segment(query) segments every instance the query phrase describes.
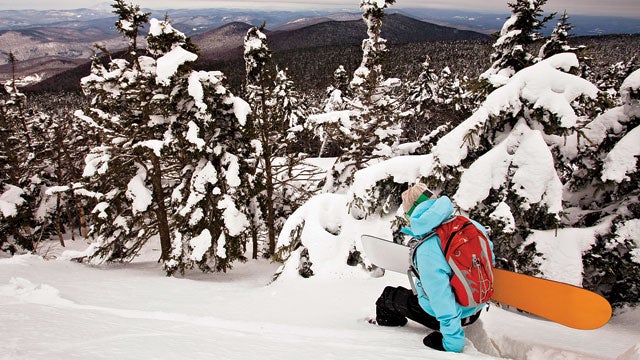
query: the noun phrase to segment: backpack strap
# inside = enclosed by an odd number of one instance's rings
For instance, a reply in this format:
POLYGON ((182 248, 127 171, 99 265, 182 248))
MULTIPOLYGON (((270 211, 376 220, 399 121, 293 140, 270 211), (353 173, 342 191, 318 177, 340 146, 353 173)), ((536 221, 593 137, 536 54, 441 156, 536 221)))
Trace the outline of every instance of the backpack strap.
POLYGON ((407 272, 407 274, 412 291, 413 294, 417 296, 418 294, 414 279, 419 279, 419 275, 415 267, 411 265, 407 272))
POLYGON ((407 273, 412 290, 414 295, 418 295, 418 292, 416 288, 414 279, 420 279, 420 277, 416 267, 415 268, 414 259, 416 250, 419 246, 433 235, 437 234, 434 230, 426 234, 425 234, 419 238, 415 238, 410 241, 409 268, 407 273))
MULTIPOLYGON (((436 234, 435 230, 432 231, 427 233, 423 235, 419 238, 414 238, 410 241, 409 245, 410 249, 409 258, 409 263, 410 267, 414 267, 415 269, 414 262, 415 252, 420 245, 432 236, 436 234)), ((417 270, 416 272, 415 270, 416 274, 417 276, 417 270)))

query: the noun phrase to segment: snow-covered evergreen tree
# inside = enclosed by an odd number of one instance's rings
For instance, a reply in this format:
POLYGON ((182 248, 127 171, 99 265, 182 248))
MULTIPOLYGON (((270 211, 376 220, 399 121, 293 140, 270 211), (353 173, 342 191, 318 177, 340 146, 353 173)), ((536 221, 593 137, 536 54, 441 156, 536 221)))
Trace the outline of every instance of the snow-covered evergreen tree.
POLYGON ((492 66, 479 77, 482 79, 488 81, 493 89, 504 85, 509 78, 519 71, 531 65, 536 61, 536 57, 530 53, 529 46, 541 37, 539 31, 555 14, 543 17, 543 8, 547 0, 517 0, 507 5, 512 9, 512 14, 503 25, 499 37, 493 45, 494 51, 491 56, 492 66))
POLYGON ((569 44, 570 32, 574 27, 569 22, 569 17, 566 11, 565 11, 553 30, 550 37, 546 41, 539 51, 538 58, 545 59, 557 54, 567 52, 576 52, 578 48, 573 47, 569 44))
MULTIPOLYGON (((471 114, 475 107, 473 103, 469 98, 469 92, 466 88, 466 84, 469 80, 465 78, 460 78, 456 75, 452 73, 449 67, 444 67, 440 73, 438 81, 438 89, 437 94, 438 104, 452 113, 456 113, 456 117, 461 117, 466 118, 471 114)), ((451 119, 452 123, 455 119, 451 119)))
MULTIPOLYGON (((44 129, 42 141, 43 158, 47 159, 53 172, 51 176, 53 186, 45 191, 48 197, 55 197, 61 211, 56 211, 56 221, 64 220, 62 224, 71 236, 71 240, 75 240, 77 228, 81 237, 86 237, 88 230, 86 211, 89 208, 85 198, 77 194, 83 193, 82 174, 85 166, 84 157, 96 143, 96 135, 86 123, 77 120, 70 109, 74 109, 75 105, 83 101, 79 94, 67 93, 62 93, 56 96, 47 94, 33 98, 33 111, 40 113, 44 121, 37 123, 40 128, 44 129)), ((58 226, 57 231, 62 230, 62 226, 58 226)), ((58 233, 58 238, 62 234, 58 233)))
POLYGON ((167 21, 151 20, 136 6, 117 0, 114 8, 119 17, 116 27, 130 40, 129 59, 109 59, 106 68, 98 58, 94 59, 90 75, 82 79, 83 91, 93 99, 88 109, 76 112, 77 117, 92 125, 101 135, 102 145, 94 148, 87 157, 84 175, 91 178, 91 193, 99 202, 93 210, 94 222, 91 233, 94 243, 86 255, 95 261, 129 261, 151 237, 159 234, 163 261, 168 275, 196 267, 204 271, 228 269, 234 260, 243 259, 243 248, 248 220, 242 212, 244 198, 241 188, 249 186, 240 173, 243 168, 243 136, 241 131, 248 111, 246 103, 232 95, 225 87, 223 75, 219 72, 192 71, 187 64, 197 59, 195 48, 186 36, 173 28, 167 21), (149 55, 143 55, 144 51, 136 48, 138 32, 148 21, 151 27, 146 38, 149 55))
MULTIPOLYGON (((363 18, 367 26, 368 38, 362 42, 363 58, 360 66, 355 72, 353 78, 349 84, 348 97, 343 96, 344 92, 340 92, 342 102, 347 99, 342 111, 332 111, 310 117, 305 126, 313 129, 323 142, 330 139, 339 144, 341 153, 326 179, 323 191, 332 192, 344 192, 353 180, 354 173, 376 160, 388 158, 397 153, 401 132, 399 96, 395 92, 400 90, 400 81, 396 79, 385 79, 382 73, 383 58, 387 51, 386 42, 380 35, 385 8, 396 0, 377 1, 371 0, 362 0, 360 6, 363 10, 363 18)), ((293 231, 286 230, 280 237, 289 237, 277 251, 283 259, 296 253, 300 259, 299 273, 310 274, 309 267, 314 260, 304 246, 300 246, 299 237, 304 231, 304 222, 295 224, 293 231)), ((359 253, 352 246, 347 251, 352 263, 360 263, 359 253)), ((365 217, 367 211, 360 211, 362 204, 354 204, 355 217, 365 217)), ((394 193, 377 193, 381 198, 392 197, 394 193)), ((333 229, 334 232, 339 233, 339 229, 333 229)), ((336 73, 341 76, 342 71, 336 73)))
MULTIPOLYGON (((20 250, 35 251, 40 244, 55 235, 61 245, 65 245, 63 234, 69 229, 73 239, 75 234, 75 226, 74 221, 78 213, 82 212, 72 190, 79 177, 77 159, 84 156, 86 149, 85 143, 91 138, 91 132, 74 123, 73 117, 60 106, 48 106, 52 101, 27 102, 27 97, 18 90, 15 68, 12 79, 6 83, 7 99, 0 100, 0 127, 2 134, 0 165, 2 172, 0 179, 0 202, 5 208, 0 215, 0 226, 3 230, 0 238, 3 249, 13 252, 20 250)), ((9 61, 15 65, 16 59, 12 54, 9 61)))
MULTIPOLYGON (((334 72, 333 77, 333 83, 326 90, 327 97, 324 101, 321 107, 323 112, 318 115, 319 111, 307 118, 304 124, 304 128, 312 135, 319 140, 319 148, 316 154, 312 154, 319 157, 330 156, 337 156, 341 154, 343 150, 342 146, 348 137, 347 134, 351 125, 351 111, 348 109, 351 97, 350 80, 344 66, 340 65, 334 72)), ((309 112, 314 113, 313 108, 309 112)))
POLYGON ((407 100, 410 105, 409 106, 413 111, 413 113, 417 118, 426 119, 430 117, 430 109, 433 105, 433 104, 438 102, 438 84, 439 78, 435 71, 432 67, 430 58, 426 56, 425 61, 421 63, 421 72, 415 81, 410 83, 410 93, 407 100))
POLYGON ((636 207, 632 219, 616 218, 612 223, 610 229, 607 233, 598 235, 596 241, 583 256, 583 263, 584 269, 582 286, 601 294, 611 303, 614 308, 619 308, 628 305, 637 305, 640 294, 640 283, 639 279, 640 273, 640 247, 637 240, 640 235, 640 218, 636 207))
MULTIPOLYGON (((405 118, 402 137, 403 139, 416 139, 422 137, 422 130, 425 129, 424 123, 433 123, 437 122, 432 117, 436 105, 439 101, 438 94, 438 76, 432 67, 430 59, 427 55, 425 61, 421 63, 421 72, 417 78, 413 81, 409 81, 406 86, 406 98, 404 101, 404 118, 405 118)), ((436 124, 430 128, 438 126, 436 124)))
POLYGON ((415 80, 407 82, 404 88, 405 94, 402 103, 403 113, 402 111, 403 127, 401 139, 403 143, 402 147, 408 150, 407 153, 416 154, 423 154, 428 153, 439 137, 445 134, 451 127, 451 119, 449 115, 456 111, 462 91, 456 91, 451 80, 449 67, 445 67, 441 72, 447 75, 446 79, 440 77, 433 68, 429 56, 421 64, 421 72, 415 80))
POLYGON ((355 72, 351 84, 356 96, 362 98, 364 102, 377 93, 377 88, 384 79, 382 72, 382 66, 383 60, 388 51, 386 43, 388 42, 381 37, 381 33, 384 14, 384 9, 395 3, 395 0, 386 0, 382 1, 374 0, 361 0, 360 7, 363 12, 362 18, 367 26, 367 32, 368 38, 364 40, 362 44, 363 56, 360 66, 355 72))
POLYGON ((364 167, 370 160, 388 158, 394 154, 398 145, 401 133, 399 92, 401 87, 399 79, 385 78, 382 71, 382 66, 387 50, 386 40, 380 36, 384 14, 384 10, 396 0, 379 1, 375 0, 361 0, 360 7, 363 11, 362 17, 367 27, 368 38, 362 42, 363 57, 360 66, 356 69, 350 84, 351 97, 347 109, 351 111, 350 115, 349 128, 342 132, 344 136, 341 141, 343 148, 342 153, 333 169, 333 173, 325 188, 329 190, 338 191, 344 190, 352 181, 354 172, 364 167))
POLYGON ((638 59, 638 55, 637 55, 626 61, 620 61, 610 65, 604 74, 595 79, 595 84, 607 94, 609 101, 619 105, 621 104, 620 100, 624 98, 619 95, 619 90, 623 82, 629 75, 640 67, 640 62, 638 59))
POLYGON ((31 134, 31 148, 34 160, 28 165, 28 171, 31 175, 33 194, 37 202, 34 207, 34 213, 37 223, 44 229, 49 230, 40 232, 44 240, 54 233, 61 245, 65 247, 64 234, 68 232, 74 241, 76 226, 86 235, 86 222, 83 216, 84 208, 81 200, 76 197, 76 192, 81 186, 77 183, 81 180, 82 166, 81 160, 86 154, 92 138, 92 131, 81 122, 77 122, 75 118, 69 110, 58 108, 52 108, 56 103, 46 106, 38 104, 30 107, 33 114, 29 116, 27 125, 31 134))
POLYGON ((586 125, 582 132, 586 139, 580 144, 578 162, 574 164, 574 170, 569 185, 573 193, 569 203, 574 207, 571 220, 578 224, 590 226, 594 223, 604 222, 611 225, 606 233, 600 234, 590 250, 585 253, 583 259, 585 268, 583 285, 603 293, 615 306, 636 302, 640 291, 640 284, 637 276, 640 272, 640 244, 637 239, 640 232, 640 169, 638 161, 640 154, 640 70, 636 70, 624 80, 619 90, 621 95, 620 106, 608 110, 586 125))
POLYGON ((263 28, 253 27, 247 33, 244 40, 244 56, 247 75, 246 80, 246 97, 252 109, 255 133, 254 146, 256 156, 255 160, 257 167, 255 188, 258 202, 261 206, 261 212, 266 215, 266 221, 258 227, 267 232, 268 248, 264 251, 269 255, 275 254, 276 237, 286 218, 310 195, 302 182, 295 183, 293 171, 304 159, 304 155, 295 153, 294 147, 304 129, 302 125, 306 117, 306 106, 284 71, 279 69, 273 64, 266 35, 262 32, 263 28))
POLYGON ((6 93, 2 100, 0 110, 1 129, 4 141, 1 142, 0 146, 3 146, 2 157, 2 171, 0 174, 0 182, 18 184, 23 172, 19 164, 25 160, 19 158, 21 154, 20 149, 22 145, 31 146, 28 142, 29 138, 29 134, 27 130, 25 109, 26 103, 26 96, 22 93, 18 89, 15 77, 15 65, 16 59, 11 51, 8 60, 12 67, 12 79, 8 81, 4 84, 4 90, 6 93), (27 136, 27 141, 21 141, 20 136, 27 136))
POLYGON ((334 72, 332 85, 327 88, 327 98, 324 103, 323 110, 326 112, 344 110, 350 96, 349 77, 343 65, 340 65, 334 72))
POLYGON ((91 182, 97 186, 90 187, 99 202, 92 212, 94 223, 91 233, 96 247, 90 254, 94 258, 108 261, 127 260, 133 258, 149 238, 160 233, 162 253, 161 258, 166 262, 169 258, 171 239, 166 199, 167 191, 162 187, 163 169, 160 160, 160 152, 153 152, 149 145, 156 141, 161 141, 168 127, 168 121, 152 121, 152 116, 161 114, 160 105, 165 102, 154 96, 159 92, 154 71, 155 59, 142 55, 143 51, 138 49, 137 40, 141 28, 148 24, 150 14, 141 12, 139 7, 119 0, 112 6, 119 17, 115 27, 129 40, 130 47, 127 53, 128 59, 109 59, 106 68, 99 57, 94 58, 90 75, 82 79, 83 92, 92 98, 89 110, 75 112, 77 117, 94 126, 101 136, 101 145, 92 149, 86 160, 87 165, 83 175, 91 178, 91 182))
MULTIPOLYGON (((17 89, 15 78, 15 69, 12 78, 4 86, 7 96, 0 100, 0 135, 2 139, 0 143, 0 251, 5 251, 13 253, 23 250, 33 250, 35 237, 34 233, 35 222, 32 209, 34 200, 31 193, 33 189, 27 166, 33 158, 29 151, 31 147, 30 140, 30 134, 28 130, 25 110, 26 96, 17 89)), ((16 58, 10 53, 9 60, 11 64, 15 64, 16 58)))

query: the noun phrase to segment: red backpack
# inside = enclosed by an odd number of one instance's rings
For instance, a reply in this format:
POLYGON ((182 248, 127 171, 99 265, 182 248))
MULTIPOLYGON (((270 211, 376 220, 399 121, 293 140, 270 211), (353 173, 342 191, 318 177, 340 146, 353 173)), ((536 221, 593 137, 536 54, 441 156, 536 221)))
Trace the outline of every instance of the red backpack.
MULTIPOLYGON (((488 239, 483 232, 476 227, 470 220, 462 216, 457 216, 434 229, 440 240, 442 249, 446 260, 453 271, 453 275, 450 281, 456 300, 461 305, 467 307, 474 307, 489 301, 493 293, 493 275, 492 268, 493 260, 488 239)), ((432 233, 425 235, 422 240, 413 246, 411 254, 411 271, 417 275, 413 260, 415 249, 424 241, 430 237, 432 233)))

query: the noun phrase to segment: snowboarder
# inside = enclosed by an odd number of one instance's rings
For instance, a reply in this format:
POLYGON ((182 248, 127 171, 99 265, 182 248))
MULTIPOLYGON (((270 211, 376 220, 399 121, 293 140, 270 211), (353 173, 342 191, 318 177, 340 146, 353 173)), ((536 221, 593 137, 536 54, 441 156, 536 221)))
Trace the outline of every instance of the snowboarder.
MULTIPOLYGON (((383 326, 405 326, 408 318, 434 330, 423 339, 423 343, 430 348, 442 351, 461 352, 465 344, 465 335, 462 327, 474 323, 479 317, 486 304, 470 307, 464 307, 456 302, 450 283, 452 271, 446 260, 437 234, 433 230, 453 216, 455 210, 451 201, 447 196, 435 197, 425 184, 419 182, 402 193, 402 206, 409 225, 400 231, 414 238, 420 239, 427 235, 427 239, 418 245, 414 253, 414 263, 420 277, 414 281, 417 295, 411 290, 401 287, 386 287, 376 302, 376 324, 383 326)), ((486 235, 486 229, 476 222, 471 222, 486 235)), ((493 244, 489 241, 491 249, 493 244)))

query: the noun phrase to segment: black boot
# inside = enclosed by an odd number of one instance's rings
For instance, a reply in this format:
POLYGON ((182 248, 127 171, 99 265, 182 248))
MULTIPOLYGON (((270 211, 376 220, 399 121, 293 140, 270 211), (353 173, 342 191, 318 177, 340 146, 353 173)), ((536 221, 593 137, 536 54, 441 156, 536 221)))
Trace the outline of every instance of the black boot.
POLYGON ((377 305, 376 308, 376 323, 381 326, 391 326, 389 327, 398 326, 404 326, 409 321, 405 317, 391 312, 387 310, 382 307, 377 305))
POLYGON ((398 289, 391 287, 386 287, 381 295, 376 302, 376 321, 379 326, 404 326, 408 322, 407 318, 395 310, 393 299, 398 289))

